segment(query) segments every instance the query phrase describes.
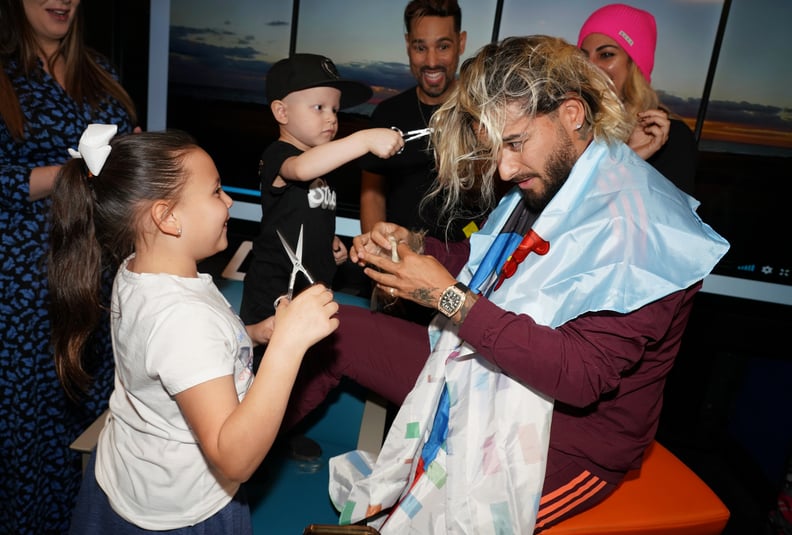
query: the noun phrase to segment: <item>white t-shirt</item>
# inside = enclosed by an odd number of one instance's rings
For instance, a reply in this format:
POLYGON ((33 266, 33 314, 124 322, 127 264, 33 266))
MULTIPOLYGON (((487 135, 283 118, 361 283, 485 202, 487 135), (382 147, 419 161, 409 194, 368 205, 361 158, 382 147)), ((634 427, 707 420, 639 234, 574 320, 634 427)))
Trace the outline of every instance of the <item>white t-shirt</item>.
POLYGON ((252 383, 252 344, 243 324, 208 275, 202 274, 196 279, 163 274, 136 274, 127 269, 128 258, 119 270, 114 283, 111 310, 111 325, 116 365, 115 388, 109 400, 110 417, 100 436, 97 448, 96 479, 107 495, 114 510, 125 519, 145 529, 160 530, 180 528, 203 521, 224 507, 237 492, 239 485, 224 479, 209 467, 173 396, 191 387, 218 377, 233 375, 239 399, 243 398, 252 383))

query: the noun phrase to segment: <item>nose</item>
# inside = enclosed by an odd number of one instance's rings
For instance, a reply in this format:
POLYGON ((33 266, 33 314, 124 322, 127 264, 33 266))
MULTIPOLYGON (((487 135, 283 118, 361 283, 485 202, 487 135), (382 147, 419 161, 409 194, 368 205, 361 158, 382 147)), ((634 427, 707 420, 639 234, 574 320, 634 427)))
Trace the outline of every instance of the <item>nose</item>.
POLYGON ((426 54, 426 61, 427 65, 432 66, 437 65, 438 61, 439 55, 438 51, 434 48, 428 48, 426 54))
POLYGON ((498 165, 498 169, 501 180, 505 181, 509 181, 515 176, 516 176, 520 167, 520 161, 519 159, 520 153, 502 149, 501 151, 498 165))
POLYGON ((233 204, 233 200, 223 189, 222 192, 222 199, 228 208, 230 208, 233 204))

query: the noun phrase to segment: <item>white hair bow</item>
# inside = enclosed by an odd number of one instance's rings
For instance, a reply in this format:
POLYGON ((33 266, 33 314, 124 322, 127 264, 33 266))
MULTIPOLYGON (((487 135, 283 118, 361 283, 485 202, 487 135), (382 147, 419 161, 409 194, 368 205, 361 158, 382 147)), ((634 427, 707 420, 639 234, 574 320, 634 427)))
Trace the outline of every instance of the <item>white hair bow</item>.
POLYGON ((117 132, 117 125, 101 124, 90 124, 83 133, 80 139, 77 152, 69 147, 68 151, 72 158, 82 158, 93 176, 99 175, 111 151, 109 142, 117 132))

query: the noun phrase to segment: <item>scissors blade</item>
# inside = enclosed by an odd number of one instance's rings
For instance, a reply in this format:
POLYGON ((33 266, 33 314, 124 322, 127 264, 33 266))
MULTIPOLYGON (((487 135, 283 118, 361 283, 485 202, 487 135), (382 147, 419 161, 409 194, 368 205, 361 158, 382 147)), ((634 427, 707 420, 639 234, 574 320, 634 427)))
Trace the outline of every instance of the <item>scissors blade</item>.
POLYGON ((276 229, 276 233, 278 236, 292 264, 296 264, 299 263, 299 260, 295 253, 279 229, 276 229))
POLYGON ((303 225, 301 225, 299 231, 297 245, 295 250, 295 254, 298 262, 301 262, 303 247, 303 225))
POLYGON ((433 132, 433 128, 423 128, 425 129, 420 129, 409 131, 403 134, 403 141, 406 142, 421 138, 429 135, 433 132))
POLYGON ((298 237, 297 250, 296 248, 297 265, 294 267, 298 270, 301 271, 306 278, 310 284, 314 284, 314 279, 303 265, 301 261, 302 257, 303 245, 303 226, 301 225, 298 237))
POLYGON ((302 244, 303 228, 301 225, 296 252, 292 249, 288 242, 279 229, 275 229, 278 236, 287 255, 292 263, 292 270, 289 281, 289 285, 287 291, 287 296, 291 299, 296 280, 296 276, 297 272, 302 272, 310 284, 314 284, 314 279, 303 265, 301 261, 302 255, 302 244))

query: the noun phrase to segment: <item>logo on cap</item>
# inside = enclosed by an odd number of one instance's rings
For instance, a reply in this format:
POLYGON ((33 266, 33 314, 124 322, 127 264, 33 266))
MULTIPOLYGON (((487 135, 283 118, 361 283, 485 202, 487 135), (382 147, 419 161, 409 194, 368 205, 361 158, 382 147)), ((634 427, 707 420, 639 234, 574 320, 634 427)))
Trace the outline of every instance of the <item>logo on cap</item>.
POLYGON ((619 35, 631 46, 635 45, 633 41, 630 37, 624 30, 619 30, 619 35))
POLYGON ((321 62, 321 66, 324 71, 330 78, 339 80, 340 76, 333 62, 328 58, 324 58, 321 62))

